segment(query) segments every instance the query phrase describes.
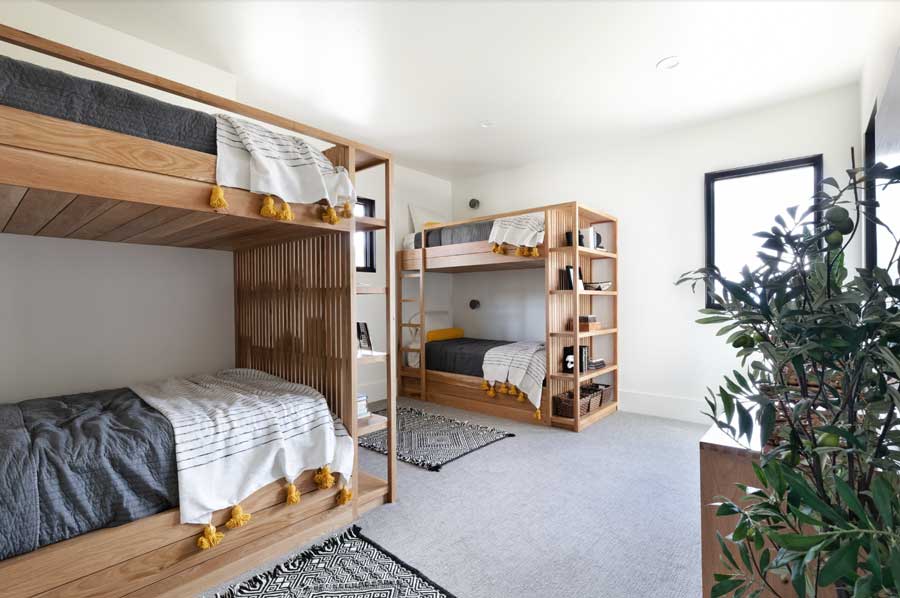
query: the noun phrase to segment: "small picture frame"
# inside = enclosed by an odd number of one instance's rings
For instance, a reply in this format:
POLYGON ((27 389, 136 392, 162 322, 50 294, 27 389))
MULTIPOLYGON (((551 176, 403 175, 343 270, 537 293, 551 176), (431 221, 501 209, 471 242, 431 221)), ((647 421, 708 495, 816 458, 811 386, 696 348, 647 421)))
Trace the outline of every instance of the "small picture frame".
POLYGON ((357 335, 360 349, 369 351, 373 350, 371 339, 367 323, 363 322, 357 322, 357 335))

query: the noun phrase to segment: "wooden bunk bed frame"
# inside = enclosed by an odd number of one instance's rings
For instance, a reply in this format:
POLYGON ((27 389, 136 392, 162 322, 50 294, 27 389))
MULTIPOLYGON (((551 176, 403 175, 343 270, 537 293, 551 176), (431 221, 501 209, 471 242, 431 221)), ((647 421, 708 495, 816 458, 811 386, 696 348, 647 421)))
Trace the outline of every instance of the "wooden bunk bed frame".
POLYGON ((618 220, 613 216, 592 210, 574 201, 445 223, 425 225, 421 237, 423 241, 431 230, 537 212, 545 212, 545 241, 539 248, 540 257, 521 257, 511 251, 501 254, 493 252, 491 243, 483 241, 428 247, 397 251, 397 287, 399 291, 397 345, 399 355, 414 353, 419 355, 419 368, 402 366, 398 368, 398 387, 401 394, 436 403, 516 420, 578 431, 614 413, 618 408, 619 373, 618 356, 618 220), (539 422, 534 416, 534 408, 530 402, 519 402, 513 397, 497 393, 495 398, 488 397, 481 386, 481 378, 428 369, 425 357, 425 275, 429 272, 457 273, 540 268, 545 269, 545 283, 547 370, 547 382, 542 392, 539 422), (607 374, 611 379, 613 399, 583 417, 576 408, 573 419, 552 415, 552 397, 567 390, 574 392, 576 406, 580 400, 580 385, 607 374), (576 359, 574 373, 561 372, 563 348, 586 340, 594 353, 593 339, 611 337, 611 348, 605 368, 581 373, 576 359), (596 260, 610 261, 612 289, 607 291, 560 290, 557 271, 576 264, 590 277, 596 260), (605 237, 613 240, 606 251, 566 245, 566 232, 572 232, 575 239, 578 230, 592 225, 607 225, 605 237), (578 321, 579 315, 593 313, 594 300, 610 301, 610 325, 601 331, 573 332, 569 323, 578 321), (403 305, 417 304, 420 317, 417 323, 404 322, 403 305), (417 296, 408 298, 403 296, 403 279, 418 279, 417 296), (403 337, 404 330, 418 331, 419 343, 406 344, 403 337))
MULTIPOLYGON (((285 483, 272 483, 241 503, 254 516, 250 525, 227 531, 221 545, 199 552, 195 541, 203 526, 181 525, 177 508, 113 528, 91 532, 0 562, 0 597, 50 596, 183 597, 204 591, 356 519, 362 512, 396 499, 395 365, 391 355, 379 355, 387 369, 387 416, 356 421, 357 351, 355 324, 356 293, 372 294, 373 288, 356 289, 354 231, 383 229, 387 248, 393 245, 390 228, 393 167, 390 154, 330 133, 2 25, 0 40, 9 43, 331 143, 327 157, 348 169, 352 179, 361 169, 384 166, 385 218, 357 217, 332 225, 321 222, 319 205, 294 206, 296 221, 284 222, 260 217, 261 196, 238 189, 226 189, 227 209, 215 210, 208 203, 215 180, 215 156, 0 106, 0 231, 16 234, 225 250, 234 252, 235 366, 256 368, 319 389, 355 440, 362 430, 388 429, 387 481, 359 471, 357 458, 352 483, 353 498, 349 505, 337 505, 337 488, 317 490, 308 471, 296 483, 303 495, 299 505, 285 505, 285 483)), ((386 250, 385 313, 392 345, 394 302, 391 286, 391 249, 386 250)), ((227 509, 214 514, 213 525, 222 525, 227 518, 227 509)))

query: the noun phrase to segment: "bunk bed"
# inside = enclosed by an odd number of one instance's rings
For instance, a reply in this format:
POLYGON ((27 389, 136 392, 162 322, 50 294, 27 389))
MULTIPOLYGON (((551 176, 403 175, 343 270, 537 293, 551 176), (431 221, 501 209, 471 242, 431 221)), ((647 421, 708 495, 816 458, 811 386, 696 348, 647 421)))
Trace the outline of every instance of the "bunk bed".
MULTIPOLYGON (((135 460, 158 461, 145 483, 155 485, 153 501, 133 501, 134 511, 98 530, 72 529, 40 540, 38 549, 0 561, 0 596, 183 596, 196 594, 356 519, 362 512, 396 499, 395 387, 388 383, 386 417, 357 421, 356 387, 359 356, 355 331, 355 295, 374 291, 356 289, 354 232, 383 230, 387 247, 391 247, 390 215, 393 169, 391 155, 363 144, 0 24, 2 41, 320 141, 330 165, 344 168, 352 181, 363 168, 384 168, 385 218, 346 216, 338 221, 326 205, 285 203, 279 218, 265 212, 267 198, 246 189, 216 186, 215 130, 208 114, 158 102, 134 93, 0 57, 0 74, 9 83, 0 94, 0 228, 3 233, 230 251, 234 254, 235 371, 218 373, 222 384, 246 384, 232 377, 250 375, 256 381, 307 393, 324 411, 322 425, 334 419, 352 440, 352 483, 334 483, 322 469, 305 471, 290 484, 271 482, 240 501, 242 512, 230 507, 213 511, 209 524, 226 531, 224 537, 208 536, 204 525, 187 524, 174 503, 172 438, 166 422, 128 389, 27 402, 0 410, 0 439, 8 449, 23 441, 21 430, 53 426, 77 417, 111 420, 113 429, 139 428, 133 436, 146 440, 133 446, 135 460), (356 441, 361 430, 388 429, 388 480, 359 471, 356 441), (75 98, 72 106, 59 105, 40 95, 41 86, 61 86, 75 98)), ((395 309, 389 275, 382 289, 391 339, 395 309)), ((392 382, 395 367, 391 354, 380 355, 392 382)), ((388 274, 393 251, 385 252, 388 274)))
POLYGON ((415 235, 404 240, 405 248, 397 252, 398 315, 397 348, 402 361, 398 370, 399 393, 423 400, 511 419, 579 431, 618 410, 618 220, 613 216, 590 209, 576 201, 445 223, 427 223, 415 235), (547 374, 540 397, 530 402, 507 392, 488 392, 480 365, 487 350, 508 343, 499 339, 460 338, 428 342, 425 295, 427 272, 456 273, 483 272, 518 269, 545 269, 545 285, 535 292, 543 295, 546 308, 545 345, 547 374), (543 212, 545 233, 543 242, 537 246, 537 255, 524 255, 510 247, 499 247, 485 238, 495 220, 543 212), (612 283, 611 288, 600 290, 564 288, 559 274, 568 267, 579 268, 589 277, 600 268, 612 283), (592 382, 603 382, 610 387, 603 403, 590 405, 590 411, 582 413, 583 408, 561 411, 558 400, 567 393, 572 405, 582 405, 582 387, 592 382), (607 363, 603 367, 587 370, 576 359, 571 372, 563 366, 565 348, 586 344, 591 357, 602 351, 607 363), (570 242, 580 229, 596 226, 609 241, 602 250, 570 242), (582 331, 578 316, 604 312, 604 324, 582 331), (404 317, 404 306, 417 308, 417 319, 404 317), (403 295, 413 286, 412 296, 403 295))

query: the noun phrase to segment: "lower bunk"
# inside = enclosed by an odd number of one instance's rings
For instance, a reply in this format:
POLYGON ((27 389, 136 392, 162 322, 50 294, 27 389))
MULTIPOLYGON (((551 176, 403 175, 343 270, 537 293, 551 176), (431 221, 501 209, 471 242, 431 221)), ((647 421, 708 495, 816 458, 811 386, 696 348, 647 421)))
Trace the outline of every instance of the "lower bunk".
POLYGON ((229 370, 214 376, 200 376, 153 385, 118 390, 34 400, 0 407, 0 490, 5 498, 0 523, 0 596, 186 596, 200 592, 354 520, 361 513, 386 501, 388 483, 362 473, 353 478, 354 499, 343 476, 352 473, 355 448, 339 420, 333 419, 324 398, 315 391, 253 370, 229 370), (201 422, 175 419, 168 408, 153 409, 147 401, 148 387, 160 396, 166 388, 189 388, 189 382, 217 395, 203 403, 204 390, 186 391, 175 398, 201 407, 208 419, 201 422), (212 469, 213 478, 200 478, 204 492, 185 495, 185 469, 197 464, 197 456, 233 466, 231 480, 212 469), (240 473, 244 464, 231 460, 236 454, 255 458, 256 471, 240 473), (184 431, 198 431, 196 451, 184 451, 184 431), (290 433, 309 442, 309 449, 295 447, 286 441, 290 433), (339 477, 324 468, 329 463, 345 474, 339 477), (292 473, 281 479, 287 466, 292 473), (260 446, 267 452, 253 453, 260 446), (203 429, 209 424, 217 431, 203 429))

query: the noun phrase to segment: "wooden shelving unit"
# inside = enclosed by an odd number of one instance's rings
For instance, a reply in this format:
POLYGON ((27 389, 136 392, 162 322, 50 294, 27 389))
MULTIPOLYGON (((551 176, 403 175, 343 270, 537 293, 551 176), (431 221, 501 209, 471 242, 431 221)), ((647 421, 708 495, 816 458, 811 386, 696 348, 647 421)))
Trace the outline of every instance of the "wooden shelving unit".
POLYGON ((548 209, 545 226, 548 251, 545 273, 546 277, 547 305, 546 309, 549 405, 545 408, 551 425, 579 431, 614 413, 618 408, 618 222, 615 217, 574 204, 548 209), (580 404, 580 386, 592 381, 612 384, 612 400, 582 417, 576 408, 574 418, 566 418, 552 415, 552 397, 567 391, 574 392, 576 405, 580 404), (586 281, 612 280, 612 287, 605 291, 560 289, 560 270, 565 270, 567 265, 581 270, 586 281), (567 245, 566 233, 577 239, 579 230, 595 225, 601 233, 606 248, 598 249, 567 245), (581 372, 578 356, 581 345, 588 345, 590 357, 601 356, 606 360, 606 368, 581 372), (602 323, 603 329, 577 332, 580 315, 597 314, 602 323), (563 355, 566 346, 573 346, 575 357, 574 372, 563 372, 563 355))
POLYGON ((358 419, 358 435, 361 436, 380 430, 385 429, 388 421, 386 417, 372 412, 370 415, 358 419))

